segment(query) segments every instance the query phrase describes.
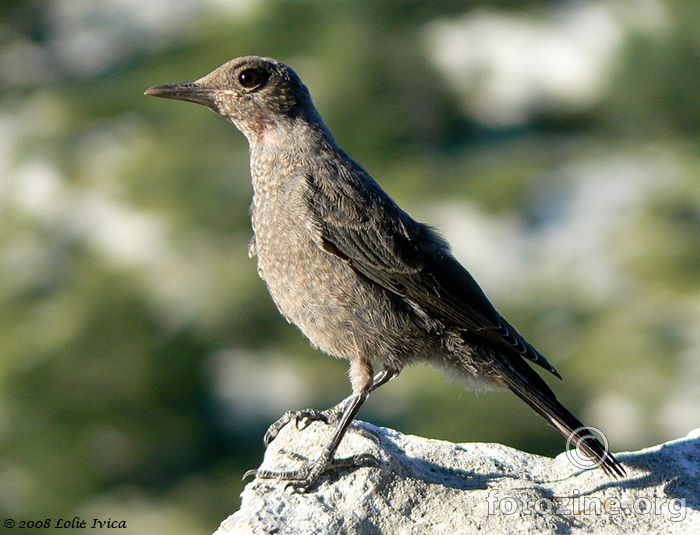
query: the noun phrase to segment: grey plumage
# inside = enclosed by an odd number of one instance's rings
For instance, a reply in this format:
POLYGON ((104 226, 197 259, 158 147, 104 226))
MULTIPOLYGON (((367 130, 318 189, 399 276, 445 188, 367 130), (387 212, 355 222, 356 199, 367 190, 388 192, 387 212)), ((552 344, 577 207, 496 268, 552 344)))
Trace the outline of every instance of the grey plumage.
POLYGON ((333 438, 318 460, 293 473, 257 473, 262 477, 278 476, 294 480, 298 486, 309 486, 329 467, 345 431, 369 393, 399 373, 407 365, 423 361, 457 373, 467 381, 511 390, 566 436, 570 436, 610 477, 622 477, 625 472, 618 462, 557 399, 550 388, 524 359, 531 361, 560 378, 555 368, 498 313, 469 273, 454 258, 447 243, 430 227, 415 221, 398 206, 359 164, 341 150, 312 103, 308 90, 291 68, 273 59, 250 56, 232 60, 198 81, 152 87, 145 94, 200 103, 233 122, 249 141, 253 187, 252 222, 254 234, 250 252, 257 255, 258 269, 282 315, 299 327, 315 346, 334 356, 349 360, 353 395, 337 407, 338 422, 333 438), (373 363, 384 368, 373 379, 373 363))

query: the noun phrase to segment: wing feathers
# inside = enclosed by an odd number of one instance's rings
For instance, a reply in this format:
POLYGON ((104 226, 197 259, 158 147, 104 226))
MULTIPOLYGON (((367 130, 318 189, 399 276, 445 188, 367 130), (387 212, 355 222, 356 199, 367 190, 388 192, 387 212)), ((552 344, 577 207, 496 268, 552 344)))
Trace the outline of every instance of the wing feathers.
POLYGON ((466 331, 470 337, 476 337, 529 359, 560 378, 558 373, 496 310, 473 278, 452 255, 446 242, 431 228, 415 221, 398 207, 367 174, 361 181, 363 171, 359 168, 352 172, 334 169, 334 173, 342 175, 320 180, 314 175, 306 176, 307 192, 306 202, 314 217, 311 227, 321 234, 315 240, 328 252, 345 260, 357 271, 381 286, 405 298, 443 325, 466 331))

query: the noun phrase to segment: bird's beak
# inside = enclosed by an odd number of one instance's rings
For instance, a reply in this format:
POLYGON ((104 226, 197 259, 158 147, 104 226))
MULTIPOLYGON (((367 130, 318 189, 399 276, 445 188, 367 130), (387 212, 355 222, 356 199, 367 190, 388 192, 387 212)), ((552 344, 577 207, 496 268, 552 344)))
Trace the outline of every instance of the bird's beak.
POLYGON ((184 82, 154 86, 147 89, 144 93, 145 95, 192 102, 207 106, 215 111, 219 111, 216 105, 216 90, 202 85, 196 81, 184 82))

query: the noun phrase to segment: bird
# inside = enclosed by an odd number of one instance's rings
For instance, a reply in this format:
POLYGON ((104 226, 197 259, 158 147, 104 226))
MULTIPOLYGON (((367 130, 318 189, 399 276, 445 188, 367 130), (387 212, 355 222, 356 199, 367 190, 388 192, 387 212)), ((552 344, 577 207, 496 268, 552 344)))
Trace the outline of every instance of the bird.
POLYGON ((602 442, 567 409, 532 365, 537 366, 561 380, 561 375, 494 307, 471 274, 454 257, 448 243, 433 227, 413 220, 379 185, 362 166, 341 149, 313 103, 309 90, 294 69, 271 57, 245 56, 233 59, 197 80, 150 87, 145 95, 191 102, 206 106, 235 125, 249 142, 253 197, 251 207, 252 237, 248 254, 257 257, 257 269, 279 311, 291 323, 295 324, 317 349, 348 362, 352 394, 329 411, 292 411, 272 425, 265 436, 266 446, 291 419, 321 419, 334 425, 332 436, 317 458, 308 458, 297 471, 257 470, 256 477, 281 479, 298 489, 310 489, 323 475, 344 463, 334 457, 345 433, 370 393, 398 375, 406 366, 425 362, 460 378, 466 386, 511 391, 575 445, 612 479, 622 479, 626 470, 602 442))

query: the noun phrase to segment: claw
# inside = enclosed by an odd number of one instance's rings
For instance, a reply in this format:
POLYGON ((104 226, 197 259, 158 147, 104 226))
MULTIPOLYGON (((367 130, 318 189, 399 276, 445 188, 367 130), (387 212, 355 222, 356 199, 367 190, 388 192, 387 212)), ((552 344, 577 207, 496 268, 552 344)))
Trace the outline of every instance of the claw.
POLYGON ((268 428, 264 436, 264 441, 265 447, 269 446, 269 445, 276 437, 281 429, 288 423, 292 420, 294 413, 293 411, 289 411, 284 414, 268 428))
POLYGON ((249 477, 251 476, 254 478, 256 477, 259 471, 256 469, 249 469, 251 470, 247 470, 243 475, 241 480, 243 481, 249 477))
POLYGON ((305 410, 297 411, 294 416, 296 422, 296 426, 297 430, 302 430, 306 428, 311 422, 316 421, 320 421, 325 424, 329 424, 329 417, 326 413, 326 411, 322 411, 313 409, 307 409, 305 410), (299 427, 301 422, 304 423, 303 427, 299 427))

